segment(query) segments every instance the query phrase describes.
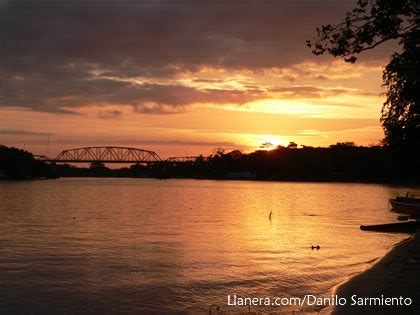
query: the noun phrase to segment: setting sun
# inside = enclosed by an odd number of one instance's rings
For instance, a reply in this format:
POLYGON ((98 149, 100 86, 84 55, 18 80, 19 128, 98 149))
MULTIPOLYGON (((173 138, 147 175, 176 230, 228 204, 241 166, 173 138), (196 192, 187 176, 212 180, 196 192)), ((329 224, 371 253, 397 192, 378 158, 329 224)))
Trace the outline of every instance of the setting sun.
POLYGON ((253 139, 249 142, 251 147, 252 146, 256 147, 256 149, 266 150, 270 150, 274 149, 279 146, 286 146, 289 142, 283 136, 271 135, 260 135, 253 137, 253 139))
POLYGON ((284 146, 287 144, 283 137, 277 136, 263 136, 262 135, 261 140, 259 143, 259 148, 265 150, 270 150, 274 149, 279 146, 279 145, 284 146))

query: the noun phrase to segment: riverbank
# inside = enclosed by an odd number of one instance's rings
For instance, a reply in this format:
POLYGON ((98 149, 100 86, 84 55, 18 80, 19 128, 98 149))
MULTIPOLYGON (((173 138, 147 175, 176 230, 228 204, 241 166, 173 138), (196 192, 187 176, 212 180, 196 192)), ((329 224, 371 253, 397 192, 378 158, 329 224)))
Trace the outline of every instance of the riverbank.
POLYGON ((338 306, 333 309, 327 309, 324 311, 334 314, 420 314, 420 288, 418 285, 418 275, 420 272, 420 234, 418 231, 415 236, 404 241, 397 245, 372 267, 364 272, 352 278, 347 282, 339 286, 335 293, 341 298, 345 298, 347 302, 345 306, 338 306), (385 298, 399 298, 393 300, 393 305, 386 305, 385 298), (412 304, 408 306, 404 305, 396 305, 403 301, 408 302, 411 300, 404 298, 411 298, 412 304), (363 305, 350 305, 355 301, 363 305), (375 300, 365 298, 380 298, 375 300))

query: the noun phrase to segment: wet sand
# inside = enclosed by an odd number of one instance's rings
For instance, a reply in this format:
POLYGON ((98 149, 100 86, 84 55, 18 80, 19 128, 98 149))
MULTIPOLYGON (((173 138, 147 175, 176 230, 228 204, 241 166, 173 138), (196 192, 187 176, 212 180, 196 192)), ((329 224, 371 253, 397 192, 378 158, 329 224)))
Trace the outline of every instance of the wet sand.
POLYGON ((352 278, 347 282, 339 286, 335 293, 340 297, 345 297, 347 302, 345 306, 337 306, 333 308, 324 309, 322 313, 345 314, 420 314, 420 232, 418 231, 414 237, 408 239, 397 245, 386 255, 369 269, 362 273, 352 278), (411 306, 401 305, 397 305, 397 300, 389 301, 394 303, 394 305, 385 305, 384 298, 398 298, 398 303, 405 302, 409 302, 408 297, 412 300, 411 306), (350 304, 353 303, 352 296, 356 295, 356 301, 361 301, 357 298, 362 298, 364 304, 372 304, 363 306, 350 304), (366 301, 365 298, 380 298, 382 301, 376 300, 366 301), (376 303, 382 303, 382 305, 373 305, 376 303))

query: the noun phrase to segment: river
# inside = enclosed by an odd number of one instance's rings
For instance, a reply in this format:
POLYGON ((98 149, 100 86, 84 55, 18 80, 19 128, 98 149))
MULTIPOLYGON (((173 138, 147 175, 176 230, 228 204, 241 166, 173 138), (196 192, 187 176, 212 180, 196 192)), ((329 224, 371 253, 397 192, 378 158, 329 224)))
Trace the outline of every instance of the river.
MULTIPOLYGON (((246 311, 249 307, 227 306, 227 295, 235 295, 247 297, 292 297, 307 294, 326 296, 332 294, 333 287, 369 267, 375 259, 382 256, 396 243, 404 239, 407 235, 362 232, 359 228, 360 224, 395 222, 397 215, 388 210, 388 198, 405 193, 409 188, 373 184, 311 183, 237 181, 67 178, 55 180, 12 182, 0 182, 0 312, 7 313, 28 311, 38 313, 138 313, 145 312, 206 311, 212 303, 224 310, 246 311), (320 245, 320 250, 311 250, 311 245, 320 245)), ((270 311, 300 310, 295 306, 284 306, 278 309, 267 307, 252 307, 251 310, 270 311)))

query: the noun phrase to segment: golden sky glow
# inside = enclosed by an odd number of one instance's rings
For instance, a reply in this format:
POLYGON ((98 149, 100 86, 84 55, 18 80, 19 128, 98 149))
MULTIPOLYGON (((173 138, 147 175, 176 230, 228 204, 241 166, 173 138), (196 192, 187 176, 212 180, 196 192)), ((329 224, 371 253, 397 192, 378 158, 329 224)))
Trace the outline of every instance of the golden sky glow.
MULTIPOLYGON (((36 11, 36 2, 25 23, 21 24, 3 20, 2 25, 10 35, 10 41, 5 43, 0 64, 5 71, 0 99, 0 143, 27 149, 35 153, 54 155, 67 148, 94 145, 127 145, 156 151, 161 156, 208 154, 215 148, 238 149, 247 152, 258 149, 265 141, 280 146, 292 141, 301 145, 326 146, 342 141, 353 141, 361 145, 378 144, 383 137, 379 119, 384 98, 381 84, 382 66, 390 52, 382 49, 377 55, 369 54, 357 64, 349 64, 334 58, 313 56, 305 46, 305 40, 313 36, 315 27, 332 19, 350 7, 353 2, 334 3, 326 7, 314 7, 313 2, 267 4, 263 5, 250 1, 248 6, 215 8, 205 5, 188 7, 204 19, 219 19, 219 24, 203 24, 202 20, 191 17, 188 28, 172 27, 167 16, 161 17, 161 4, 152 5, 138 4, 135 10, 127 4, 119 8, 121 12, 114 16, 116 2, 111 1, 90 9, 89 15, 83 10, 74 9, 75 19, 59 6, 36 11), (97 11, 105 12, 120 28, 103 25, 95 29, 79 24, 97 11), (133 21, 145 13, 154 18, 145 24, 135 24, 143 40, 132 35, 133 21), (40 19, 51 24, 48 29, 55 29, 56 35, 35 27, 40 19), (225 19, 220 16, 220 10, 234 10, 238 14, 225 19), (20 37, 23 31, 37 40, 29 41, 20 37), (294 21, 302 21, 294 26, 293 37, 287 30, 294 21), (61 15, 69 20, 65 23, 53 18, 61 15), (248 16, 249 6, 253 8, 256 16, 248 16), (243 22, 253 18, 253 24, 243 22), (169 24, 162 26, 162 19, 169 24)), ((22 8, 4 2, 14 19, 19 19, 22 8)), ((174 10, 173 15, 182 14, 188 6, 174 6, 164 10, 174 10)))

